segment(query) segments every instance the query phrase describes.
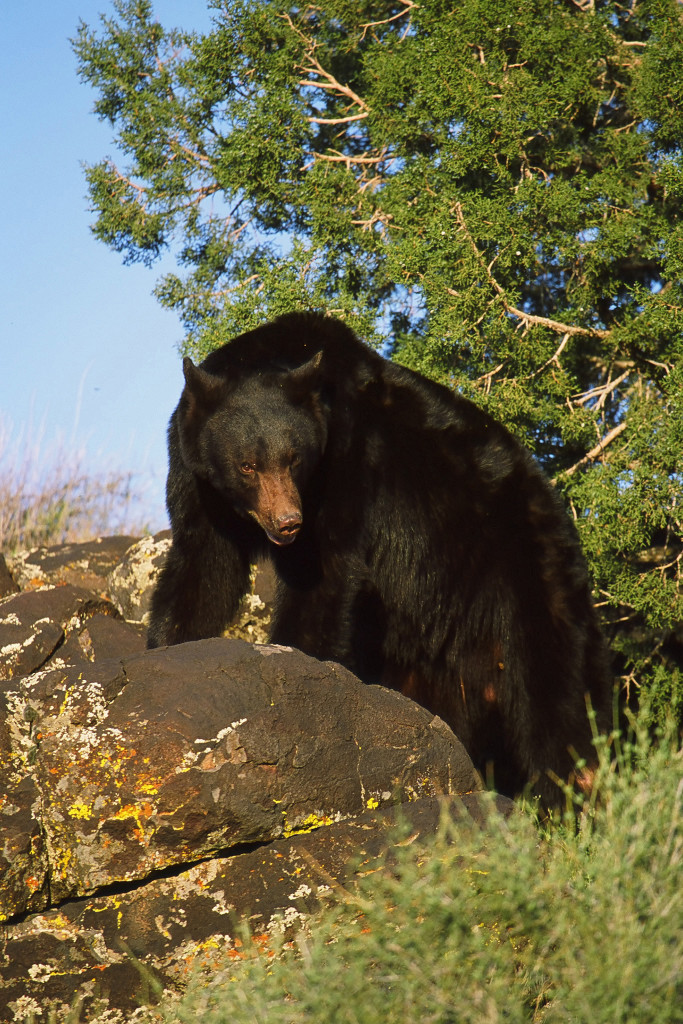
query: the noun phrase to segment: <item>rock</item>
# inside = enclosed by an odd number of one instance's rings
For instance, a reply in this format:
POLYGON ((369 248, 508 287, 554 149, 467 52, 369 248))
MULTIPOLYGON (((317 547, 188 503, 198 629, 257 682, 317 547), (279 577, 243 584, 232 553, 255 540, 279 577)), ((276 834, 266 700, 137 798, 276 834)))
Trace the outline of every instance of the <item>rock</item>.
MULTIPOLYGON (((15 771, 7 772, 8 762, 0 751, 0 764, 3 776, 2 791, 0 798, 0 870, 2 877, 3 904, 9 908, 20 905, 26 911, 40 910, 49 904, 49 868, 48 855, 40 825, 40 809, 41 794, 35 781, 28 775, 21 775, 15 771)), ((5 915, 0 912, 0 922, 5 920, 5 915)))
POLYGON ((235 622, 226 630, 224 635, 246 640, 253 643, 267 643, 270 635, 270 626, 276 591, 276 579, 272 564, 266 560, 262 564, 252 566, 250 590, 243 598, 235 622))
POLYGON ((152 536, 145 537, 130 546, 119 562, 110 573, 107 579, 107 588, 114 603, 125 619, 147 624, 148 620, 152 593, 171 544, 171 532, 167 530, 152 536))
MULTIPOLYGON (((60 663, 66 666, 78 665, 83 662, 115 658, 139 652, 145 649, 145 631, 135 623, 126 622, 116 617, 110 605, 103 612, 92 614, 82 626, 79 632, 72 632, 63 645, 57 652, 57 657, 60 663)), ((52 665, 57 663, 53 658, 48 664, 52 665)))
POLYGON ((12 577, 6 562, 4 555, 0 554, 0 599, 12 594, 18 592, 19 588, 17 584, 12 577))
MULTIPOLYGON (((0 601, 0 680, 28 675, 42 667, 57 653, 64 653, 60 665, 70 662, 94 659, 95 655, 92 636, 87 627, 94 616, 121 618, 118 612, 109 602, 86 590, 69 585, 20 592, 0 601), (66 642, 72 641, 69 647, 63 646, 66 642)), ((144 646, 142 638, 121 621, 120 631, 128 636, 132 634, 140 647, 144 646)))
MULTIPOLYGON (((121 616, 136 627, 138 636, 145 636, 152 594, 171 542, 170 530, 164 530, 154 535, 138 539, 126 536, 98 539, 80 544, 67 544, 24 551, 8 558, 8 564, 0 554, 0 599, 19 590, 44 589, 47 585, 60 586, 68 584, 91 590, 99 596, 110 600, 121 616)), ((226 631, 226 635, 253 642, 267 643, 275 593, 275 578, 271 564, 267 561, 252 567, 250 592, 245 595, 235 621, 226 631)))
POLYGON ((110 1014, 106 1020, 124 1022, 146 996, 144 970, 170 990, 182 988, 198 964, 209 971, 230 953, 238 959, 244 937, 242 921, 247 922, 254 943, 267 948, 306 924, 309 915, 342 890, 358 874, 380 869, 388 846, 395 838, 396 814, 409 826, 412 839, 434 833, 446 809, 456 821, 469 817, 488 827, 497 827, 497 815, 509 815, 513 803, 500 797, 495 802, 476 794, 450 798, 425 797, 396 809, 363 813, 352 820, 302 833, 229 856, 205 860, 171 877, 159 877, 141 887, 72 902, 7 927, 1 965, 0 1010, 9 1016, 19 999, 31 999, 39 1006, 65 1012, 75 995, 84 995, 83 1011, 88 1019, 99 1011, 110 1014), (120 1010, 120 1017, 111 1017, 111 1006, 120 1010))
MULTIPOLYGON (((340 666, 284 649, 252 646, 237 640, 215 639, 137 654, 125 659, 40 673, 22 681, 16 692, 7 692, 12 763, 15 781, 33 780, 40 793, 39 805, 32 804, 49 856, 49 892, 52 902, 84 896, 112 883, 143 879, 157 870, 211 856, 240 844, 265 842, 304 828, 341 820, 371 808, 425 795, 470 792, 481 785, 462 746, 442 721, 396 692, 365 685, 340 666)), ((0 877, 0 908, 7 919, 29 908, 14 890, 6 894, 0 877)), ((8 867, 19 878, 29 871, 13 860, 8 867)))
POLYGON ((105 537, 82 543, 58 545, 20 552, 6 559, 14 580, 22 590, 53 584, 70 584, 94 591, 99 594, 106 594, 107 577, 137 538, 127 536, 105 537))
MULTIPOLYGON (((107 590, 116 607, 126 620, 147 626, 153 590, 171 544, 171 533, 167 530, 152 536, 143 538, 129 548, 107 578, 107 590)), ((225 631, 225 635, 258 643, 267 643, 275 591, 275 575, 270 563, 266 560, 263 565, 252 567, 250 590, 244 597, 235 622, 225 631)))

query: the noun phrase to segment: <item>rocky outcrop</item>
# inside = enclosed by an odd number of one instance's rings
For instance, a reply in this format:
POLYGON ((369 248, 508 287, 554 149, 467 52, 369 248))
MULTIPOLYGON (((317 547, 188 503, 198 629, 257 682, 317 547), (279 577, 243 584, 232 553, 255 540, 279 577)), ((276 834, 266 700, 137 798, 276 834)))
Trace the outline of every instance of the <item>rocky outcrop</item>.
MULTIPOLYGON (((227 637, 145 652, 143 632, 150 591, 169 541, 164 535, 137 542, 119 538, 26 554, 6 561, 13 585, 0 603, 0 916, 5 923, 0 951, 0 1021, 23 1020, 82 998, 81 1020, 95 1020, 100 1010, 118 1011, 123 1022, 146 993, 145 969, 166 989, 181 986, 191 960, 205 963, 238 947, 244 918, 257 942, 271 942, 272 933, 293 927, 352 873, 349 863, 381 856, 397 807, 417 835, 435 830, 444 801, 455 815, 482 815, 481 784, 462 745, 443 722, 396 692, 363 684, 340 665, 318 661, 293 650, 227 637)), ((262 639, 269 618, 272 580, 260 569, 236 627, 237 634, 262 639)))
MULTIPOLYGON (((101 594, 107 592, 107 579, 136 541, 135 537, 125 536, 101 538, 88 542, 45 547, 19 553, 6 559, 9 570, 16 585, 23 590, 35 589, 49 584, 56 585, 72 584, 101 594)), ((153 538, 155 543, 161 542, 170 534, 164 533, 153 538)))

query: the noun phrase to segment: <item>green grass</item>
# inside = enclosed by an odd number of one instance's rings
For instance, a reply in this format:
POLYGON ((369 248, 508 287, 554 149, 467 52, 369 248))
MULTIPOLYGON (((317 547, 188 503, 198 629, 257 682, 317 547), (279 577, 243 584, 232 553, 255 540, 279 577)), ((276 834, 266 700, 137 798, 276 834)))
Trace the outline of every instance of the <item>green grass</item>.
POLYGON ((616 759, 604 752, 595 796, 575 818, 540 827, 527 810, 485 832, 446 821, 432 842, 399 848, 397 863, 364 879, 290 947, 270 957, 250 951, 238 965, 227 960, 223 971, 192 986, 179 1003, 166 1003, 161 1018, 167 1024, 308 1024, 398 1024, 415 1021, 443 1024, 541 1022, 569 1024, 667 1024, 683 1021, 683 754, 673 734, 652 742, 644 732, 618 749, 616 759))

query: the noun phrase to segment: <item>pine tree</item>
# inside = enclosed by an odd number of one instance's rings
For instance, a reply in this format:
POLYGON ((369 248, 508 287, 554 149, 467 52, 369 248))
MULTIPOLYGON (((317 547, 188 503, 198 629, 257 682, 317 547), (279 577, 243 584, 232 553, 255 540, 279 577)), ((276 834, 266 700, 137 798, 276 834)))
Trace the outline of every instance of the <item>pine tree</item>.
POLYGON ((533 450, 563 494, 580 531, 625 685, 647 690, 652 707, 683 709, 683 510, 683 5, 675 0, 325 0, 292 7, 268 0, 214 0, 214 29, 204 36, 161 28, 147 0, 115 0, 116 15, 93 29, 81 24, 74 44, 80 75, 97 89, 96 113, 113 126, 121 163, 106 160, 87 169, 96 235, 130 260, 154 261, 165 249, 176 255, 179 270, 159 280, 157 297, 183 318, 189 352, 200 357, 235 334, 292 308, 315 308, 340 317, 393 358, 455 388, 499 417, 533 450))

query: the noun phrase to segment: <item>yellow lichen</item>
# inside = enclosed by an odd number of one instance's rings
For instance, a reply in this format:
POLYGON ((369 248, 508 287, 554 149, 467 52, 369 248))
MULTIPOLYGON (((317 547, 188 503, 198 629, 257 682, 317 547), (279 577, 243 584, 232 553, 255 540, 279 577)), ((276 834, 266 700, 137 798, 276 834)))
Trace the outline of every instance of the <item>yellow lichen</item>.
POLYGON ((61 705, 60 706, 58 714, 62 715, 66 712, 71 698, 75 689, 74 685, 66 689, 64 697, 61 705))
POLYGON ((92 816, 92 810, 88 805, 81 801, 76 801, 68 810, 69 816, 79 819, 89 820, 92 816))
POLYGON ((72 858, 72 851, 68 848, 62 848, 55 851, 54 866, 54 876, 65 880, 68 876, 68 868, 72 858))
POLYGON ((148 795, 158 795, 158 784, 151 782, 140 782, 137 788, 137 792, 148 795))
POLYGON ((125 804, 111 816, 118 820, 125 820, 130 819, 134 821, 137 827, 133 831, 134 837, 143 843, 147 838, 144 823, 149 818, 155 813, 155 807, 148 802, 137 805, 135 804, 125 804))
POLYGON ((322 826, 332 824, 332 819, 326 815, 319 816, 312 813, 294 825, 289 825, 285 818, 283 830, 283 835, 288 838, 296 834, 300 834, 309 833, 322 826))

